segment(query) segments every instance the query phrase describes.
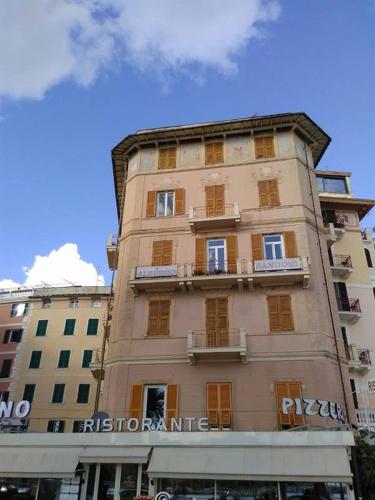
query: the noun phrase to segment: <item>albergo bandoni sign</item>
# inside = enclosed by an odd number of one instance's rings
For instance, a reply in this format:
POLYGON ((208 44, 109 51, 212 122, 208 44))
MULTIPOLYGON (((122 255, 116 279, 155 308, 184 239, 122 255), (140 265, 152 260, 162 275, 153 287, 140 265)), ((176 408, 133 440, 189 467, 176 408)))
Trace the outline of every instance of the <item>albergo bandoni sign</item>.
POLYGON ((26 418, 30 414, 31 410, 31 402, 23 400, 16 404, 12 401, 0 401, 0 419, 8 419, 13 417, 22 418, 26 418))
POLYGON ((282 414, 287 415, 291 411, 297 415, 315 416, 328 417, 334 420, 340 421, 344 423, 345 421, 343 410, 339 404, 333 401, 320 400, 300 398, 293 399, 284 397, 282 400, 282 414))

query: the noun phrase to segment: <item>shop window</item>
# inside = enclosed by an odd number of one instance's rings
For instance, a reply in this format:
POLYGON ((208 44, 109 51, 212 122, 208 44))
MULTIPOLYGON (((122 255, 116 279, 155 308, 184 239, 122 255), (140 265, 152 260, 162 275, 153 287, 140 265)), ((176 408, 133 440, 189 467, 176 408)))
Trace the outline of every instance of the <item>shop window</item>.
POLYGON ((14 343, 20 343, 22 339, 23 330, 22 329, 19 329, 15 330, 6 330, 4 336, 3 340, 3 344, 14 343))
POLYGON ((58 404, 63 403, 64 397, 65 388, 65 384, 55 384, 54 386, 52 398, 52 403, 54 403, 58 404))
POLYGON ((273 136, 257 136, 254 138, 255 148, 255 159, 267 158, 271 158, 275 157, 274 140, 273 136))
POLYGON ((259 205, 260 208, 268 208, 276 206, 280 206, 280 201, 278 183, 278 179, 272 179, 270 180, 266 180, 258 181, 259 205))
POLYGON ((69 304, 69 308, 74 308, 72 309, 78 308, 79 302, 78 298, 75 297, 75 298, 70 299, 69 304))
POLYGON ((39 320, 37 325, 36 336, 46 336, 47 328, 48 324, 48 320, 39 320))
POLYGON ((51 299, 47 297, 48 298, 43 298, 42 301, 42 309, 47 309, 51 307, 51 299))
POLYGON ((25 384, 23 395, 23 397, 22 399, 30 402, 31 404, 33 401, 34 397, 36 388, 36 384, 25 384))
POLYGON ((16 317, 23 316, 27 315, 28 311, 29 304, 27 303, 16 303, 18 304, 13 304, 12 303, 10 316, 12 317, 16 317))
POLYGON ((62 433, 64 432, 65 426, 65 421, 63 420, 49 420, 48 423, 47 428, 47 432, 62 433))
POLYGON ((84 350, 83 354, 82 363, 82 368, 89 368, 92 360, 93 351, 91 350, 84 350))
POLYGON ((269 319, 269 327, 271 332, 285 332, 294 330, 294 326, 291 302, 291 295, 273 295, 271 296, 267 296, 268 311, 269 319))
POLYGON ((12 365, 12 359, 4 359, 2 365, 0 373, 0 378, 9 378, 12 365))
POLYGON ((101 299, 99 298, 93 298, 91 301, 91 307, 94 308, 100 308, 101 306, 101 299))
POLYGON ((172 169, 176 168, 176 156, 177 148, 175 147, 162 147, 160 148, 159 149, 159 154, 158 169, 161 170, 168 169, 172 169))
POLYGON ((90 384, 79 384, 78 389, 77 397, 77 401, 75 402, 82 404, 86 404, 89 402, 90 384))
POLYGON ((224 142, 222 141, 216 141, 218 142, 213 142, 205 144, 205 164, 207 165, 223 163, 224 161, 224 142))
POLYGON ((206 198, 206 216, 208 217, 219 216, 224 215, 225 209, 225 204, 224 195, 225 185, 214 185, 212 186, 206 186, 205 190, 206 198))
POLYGON ((370 252, 367 248, 365 249, 364 250, 366 259, 368 267, 371 268, 373 267, 372 259, 371 258, 370 252))
POLYGON ((238 497, 226 496, 226 490, 215 490, 215 480, 211 479, 197 479, 183 478, 179 479, 169 478, 160 479, 160 491, 168 491, 173 499, 183 500, 194 499, 199 500, 212 500, 216 498, 218 500, 251 500, 256 498, 254 497, 238 497))
POLYGON ((58 364, 58 368, 68 368, 69 364, 70 356, 70 350, 61 350, 59 356, 58 364))
POLYGON ((75 326, 76 320, 74 319, 66 319, 65 324, 64 331, 64 335, 74 335, 75 326))
POLYGON ((160 240, 158 241, 154 241, 153 243, 152 262, 152 266, 167 266, 172 264, 172 256, 173 240, 160 240))
POLYGON ((87 329, 87 335, 97 335, 98 331, 99 319, 90 319, 88 320, 87 329))
POLYGON ((209 383, 207 386, 207 412, 208 422, 211 429, 232 430, 232 416, 231 393, 231 383, 209 383))
POLYGON ((149 301, 149 310, 148 327, 147 336, 165 336, 169 335, 169 320, 171 300, 159 300, 157 301, 149 301))
POLYGON ((42 355, 42 351, 38 350, 34 350, 36 351, 32 351, 29 365, 29 369, 36 369, 40 368, 41 359, 42 355))
POLYGON ((296 415, 296 409, 294 405, 288 408, 288 413, 284 416, 282 409, 282 402, 283 398, 289 398, 293 399, 302 398, 301 383, 299 382, 278 382, 275 384, 276 402, 279 426, 283 429, 287 429, 292 427, 304 425, 305 421, 303 415, 296 415))
MULTIPOLYGON (((278 486, 277 482, 256 481, 236 480, 216 480, 216 491, 219 493, 218 500, 253 500, 257 499, 262 500, 279 500, 278 491, 278 486)), ((302 500, 299 498, 291 497, 291 500, 302 500)))
POLYGON ((82 420, 74 420, 73 423, 72 432, 75 433, 82 433, 84 428, 84 421, 82 420))

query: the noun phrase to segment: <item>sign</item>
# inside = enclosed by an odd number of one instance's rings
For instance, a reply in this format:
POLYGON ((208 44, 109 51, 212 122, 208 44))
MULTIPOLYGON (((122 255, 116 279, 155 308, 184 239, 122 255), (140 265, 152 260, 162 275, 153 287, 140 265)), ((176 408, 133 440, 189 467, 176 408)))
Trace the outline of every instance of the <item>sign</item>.
POLYGON ((136 267, 136 271, 135 276, 137 278, 145 278, 162 277, 166 277, 177 276, 177 265, 170 265, 168 266, 150 266, 136 267))
POLYGON ((204 417, 198 418, 194 417, 172 418, 171 420, 170 429, 168 429, 165 420, 162 418, 156 422, 150 418, 142 418, 144 419, 120 417, 122 418, 88 419, 87 418, 84 422, 83 432, 122 432, 126 431, 130 432, 145 431, 149 432, 156 431, 175 431, 179 432, 186 431, 201 431, 205 432, 210 430, 208 422, 208 418, 204 417))
POLYGON ((288 415, 288 410, 292 408, 294 413, 297 415, 315 416, 328 417, 334 420, 345 422, 344 414, 342 408, 338 403, 331 401, 300 398, 293 399, 291 398, 282 398, 282 415, 288 415))
POLYGON ((373 379, 368 379, 367 382, 368 393, 371 394, 375 394, 375 378, 371 378, 373 379))
POLYGON ((23 400, 16 404, 12 401, 0 401, 0 419, 6 418, 7 419, 12 418, 12 414, 13 415, 18 418, 25 418, 30 414, 31 410, 31 402, 23 400))
POLYGON ((254 271, 273 271, 288 270, 292 270, 301 269, 301 261, 298 257, 296 258, 289 258, 266 260, 268 259, 262 260, 254 260, 254 271))

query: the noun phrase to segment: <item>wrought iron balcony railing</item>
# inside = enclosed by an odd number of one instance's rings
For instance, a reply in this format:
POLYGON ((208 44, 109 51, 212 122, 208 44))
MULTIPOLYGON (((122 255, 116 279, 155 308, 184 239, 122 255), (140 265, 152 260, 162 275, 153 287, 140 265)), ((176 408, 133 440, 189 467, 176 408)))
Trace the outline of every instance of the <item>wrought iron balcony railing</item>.
POLYGON ((347 255, 340 255, 336 254, 331 256, 331 266, 336 267, 348 268, 352 268, 352 265, 351 256, 347 255))
POLYGON ((358 298, 351 298, 345 299, 341 298, 337 298, 337 302, 338 308, 340 312, 346 312, 361 313, 360 303, 358 298))

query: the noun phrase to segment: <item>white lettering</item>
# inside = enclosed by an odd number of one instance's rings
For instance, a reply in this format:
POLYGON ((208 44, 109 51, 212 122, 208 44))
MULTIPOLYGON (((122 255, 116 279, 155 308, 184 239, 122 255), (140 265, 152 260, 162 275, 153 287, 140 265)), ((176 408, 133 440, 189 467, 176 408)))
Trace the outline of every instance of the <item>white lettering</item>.
POLYGON ((93 425, 94 427, 94 420, 92 419, 86 419, 84 422, 84 427, 83 432, 94 432, 93 425))
POLYGON ((335 420, 337 420, 338 416, 337 417, 337 412, 336 403, 331 401, 329 403, 329 409, 330 417, 335 420))
POLYGON ((100 419, 97 419, 96 422, 96 432, 100 432, 101 428, 101 423, 100 419))
POLYGON ((317 415, 317 411, 315 411, 313 410, 313 406, 316 402, 316 400, 312 399, 304 399, 304 401, 306 404, 306 406, 304 412, 306 415, 311 416, 317 415))
POLYGON ((103 419, 102 424, 102 431, 105 432, 113 432, 114 428, 114 426, 113 419, 107 418, 109 419, 103 419))
POLYGON ((191 431, 192 431, 192 422, 197 419, 194 417, 185 417, 185 421, 189 422, 188 423, 188 429, 186 430, 191 431))
POLYGON ((294 401, 296 408, 296 415, 302 415, 302 403, 300 399, 299 398, 295 398, 294 401))
POLYGON ((31 410, 31 403, 28 401, 24 400, 17 403, 15 410, 15 413, 18 418, 24 418, 28 416, 30 414, 31 410))
POLYGON ((329 409, 328 401, 322 400, 317 400, 318 404, 320 405, 319 410, 319 415, 322 417, 328 417, 330 416, 329 409))
POLYGON ((139 420, 136 418, 130 418, 127 423, 127 425, 128 431, 133 432, 138 431, 139 427, 139 420), (134 424, 136 425, 133 425, 134 424))
POLYGON ((337 416, 338 420, 343 421, 341 422, 345 422, 345 420, 343 410, 339 404, 337 404, 337 416))
POLYGON ((165 425, 165 421, 162 417, 157 424, 156 429, 154 430, 159 431, 167 431, 166 424, 165 425))
POLYGON ((198 420, 198 427, 199 431, 204 431, 202 432, 209 431, 208 417, 203 417, 199 419, 198 420))
POLYGON ((171 431, 176 431, 181 432, 182 430, 182 418, 179 418, 177 419, 173 417, 171 420, 171 431))
POLYGON ((0 404, 0 418, 10 418, 12 413, 14 402, 13 404, 13 401, 4 402, 6 401, 1 401, 0 404))
POLYGON ((146 431, 150 432, 152 431, 152 419, 150 418, 146 418, 142 420, 142 431, 148 430, 146 431))
POLYGON ((117 427, 117 431, 120 432, 124 431, 123 430, 124 423, 126 422, 127 418, 119 417, 120 418, 116 418, 117 427))
POLYGON ((288 414, 288 410, 293 404, 293 399, 289 398, 283 398, 282 401, 282 414, 286 415, 288 414))

